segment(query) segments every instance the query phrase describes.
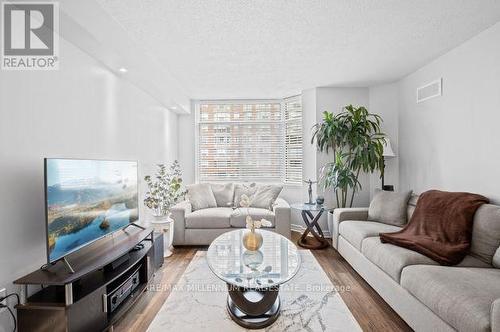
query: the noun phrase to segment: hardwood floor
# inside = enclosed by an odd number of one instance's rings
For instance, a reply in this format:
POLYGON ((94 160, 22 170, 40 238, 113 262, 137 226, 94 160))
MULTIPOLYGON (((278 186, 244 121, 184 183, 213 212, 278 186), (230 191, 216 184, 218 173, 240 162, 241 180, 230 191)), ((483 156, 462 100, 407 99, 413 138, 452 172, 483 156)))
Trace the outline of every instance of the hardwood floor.
MULTIPOLYGON (((334 248, 330 247, 322 250, 312 250, 312 252, 334 285, 339 286, 350 287, 350 291, 340 293, 342 298, 364 331, 413 331, 389 306, 350 266, 334 248)), ((135 305, 114 327, 114 331, 127 331, 134 332, 145 331, 170 294, 171 287, 175 285, 198 250, 206 250, 206 247, 182 247, 176 249, 171 257, 165 259, 164 265, 156 274, 152 284, 154 289, 148 290, 135 305)), ((292 238, 295 242, 299 238, 299 233, 292 233, 292 238)))

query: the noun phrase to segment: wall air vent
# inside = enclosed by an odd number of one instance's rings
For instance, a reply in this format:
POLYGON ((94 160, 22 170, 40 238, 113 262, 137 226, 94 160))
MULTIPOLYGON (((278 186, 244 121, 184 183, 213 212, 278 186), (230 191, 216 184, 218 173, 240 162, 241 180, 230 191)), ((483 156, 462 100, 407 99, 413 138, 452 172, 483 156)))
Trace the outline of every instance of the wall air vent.
POLYGON ((435 97, 438 97, 442 95, 442 78, 440 78, 425 85, 417 88, 417 94, 416 92, 417 99, 417 103, 419 103, 435 97))

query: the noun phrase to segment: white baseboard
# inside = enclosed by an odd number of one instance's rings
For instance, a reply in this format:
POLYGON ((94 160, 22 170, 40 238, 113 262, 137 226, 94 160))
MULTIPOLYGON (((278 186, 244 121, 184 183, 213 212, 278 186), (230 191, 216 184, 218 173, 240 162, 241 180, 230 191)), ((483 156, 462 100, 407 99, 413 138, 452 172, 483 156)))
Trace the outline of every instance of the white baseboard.
MULTIPOLYGON (((306 230, 306 227, 303 225, 291 224, 291 231, 302 233, 306 230)), ((332 238, 332 236, 329 231, 322 228, 323 233, 326 239, 327 238, 332 238)))

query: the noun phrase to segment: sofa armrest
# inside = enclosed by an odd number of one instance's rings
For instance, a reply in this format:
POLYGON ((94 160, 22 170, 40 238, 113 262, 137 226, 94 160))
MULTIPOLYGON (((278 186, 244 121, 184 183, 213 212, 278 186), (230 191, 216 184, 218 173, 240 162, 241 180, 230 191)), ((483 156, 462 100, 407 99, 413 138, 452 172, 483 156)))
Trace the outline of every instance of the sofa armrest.
POLYGON ((333 221, 331 222, 332 228, 332 246, 337 249, 338 247, 339 226, 342 221, 351 220, 355 220, 366 221, 368 218, 368 208, 336 208, 333 212, 333 221))
POLYGON ((290 205, 285 200, 281 198, 277 198, 273 207, 273 210, 275 214, 275 226, 277 233, 278 233, 288 238, 291 238, 291 231, 290 216, 291 214, 290 209, 290 205))
POLYGON ((174 228, 173 245, 181 245, 185 243, 185 219, 186 215, 192 212, 192 207, 189 201, 182 201, 173 206, 170 210, 172 218, 174 221, 174 228))
POLYGON ((333 213, 334 215, 334 219, 339 223, 346 220, 355 220, 366 221, 368 218, 368 208, 336 208, 333 213))
POLYGON ((491 306, 491 331, 494 332, 500 332, 500 298, 494 301, 491 306))

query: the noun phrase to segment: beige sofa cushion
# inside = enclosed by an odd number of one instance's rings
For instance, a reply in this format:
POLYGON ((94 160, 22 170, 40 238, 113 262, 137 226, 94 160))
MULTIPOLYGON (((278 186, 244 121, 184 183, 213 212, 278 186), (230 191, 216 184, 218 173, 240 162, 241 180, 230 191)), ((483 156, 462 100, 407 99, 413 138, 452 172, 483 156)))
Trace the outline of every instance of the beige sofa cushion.
POLYGON ((250 207, 261 208, 271 210, 274 203, 284 187, 280 185, 259 185, 255 193, 251 198, 250 207))
POLYGON ((412 191, 398 192, 393 192, 378 190, 376 190, 375 194, 370 204, 368 214, 368 220, 374 221, 397 226, 404 226, 407 222, 407 209, 408 201, 412 191))
POLYGON ((202 209, 218 207, 213 193, 210 184, 206 183, 201 183, 199 184, 194 184, 186 186, 187 192, 187 197, 192 206, 192 210, 194 211, 202 209))
POLYGON ((365 238, 370 237, 378 236, 379 233, 384 232, 394 232, 399 230, 402 228, 396 226, 370 221, 365 221, 347 220, 340 223, 339 228, 339 234, 345 239, 352 245, 361 251, 361 246, 362 242, 365 238))
POLYGON ((432 265, 438 265, 438 263, 431 259, 417 252, 413 251, 387 243, 382 244, 379 237, 369 237, 362 241, 362 252, 370 261, 376 265, 386 273, 399 284, 402 270, 409 265, 423 264, 432 265))
POLYGON ((489 264, 492 264, 492 260, 495 253, 500 244, 500 206, 489 204, 483 204, 476 212, 474 216, 472 240, 470 252, 474 256, 489 264))
POLYGON ((275 225, 275 216, 274 212, 267 209, 250 207, 251 208, 241 208, 235 209, 232 213, 230 217, 230 223, 231 227, 238 228, 246 228, 246 220, 247 212, 251 216, 253 220, 260 220, 264 218, 268 220, 272 223, 272 227, 276 226, 275 225))
POLYGON ((233 205, 234 193, 235 187, 233 183, 221 184, 217 184, 213 183, 212 185, 211 183, 211 188, 214 195, 216 201, 217 207, 232 207, 233 205))
POLYGON ((216 207, 214 208, 210 208, 198 210, 193 212, 186 215, 185 220, 186 229, 207 229, 226 228, 230 228, 230 217, 233 211, 233 208, 216 207))
POLYGON ((471 268, 415 265, 404 268, 401 278, 401 285, 414 296, 450 325, 459 331, 490 331, 490 312, 493 301, 500 297, 500 270, 491 268, 471 268))

